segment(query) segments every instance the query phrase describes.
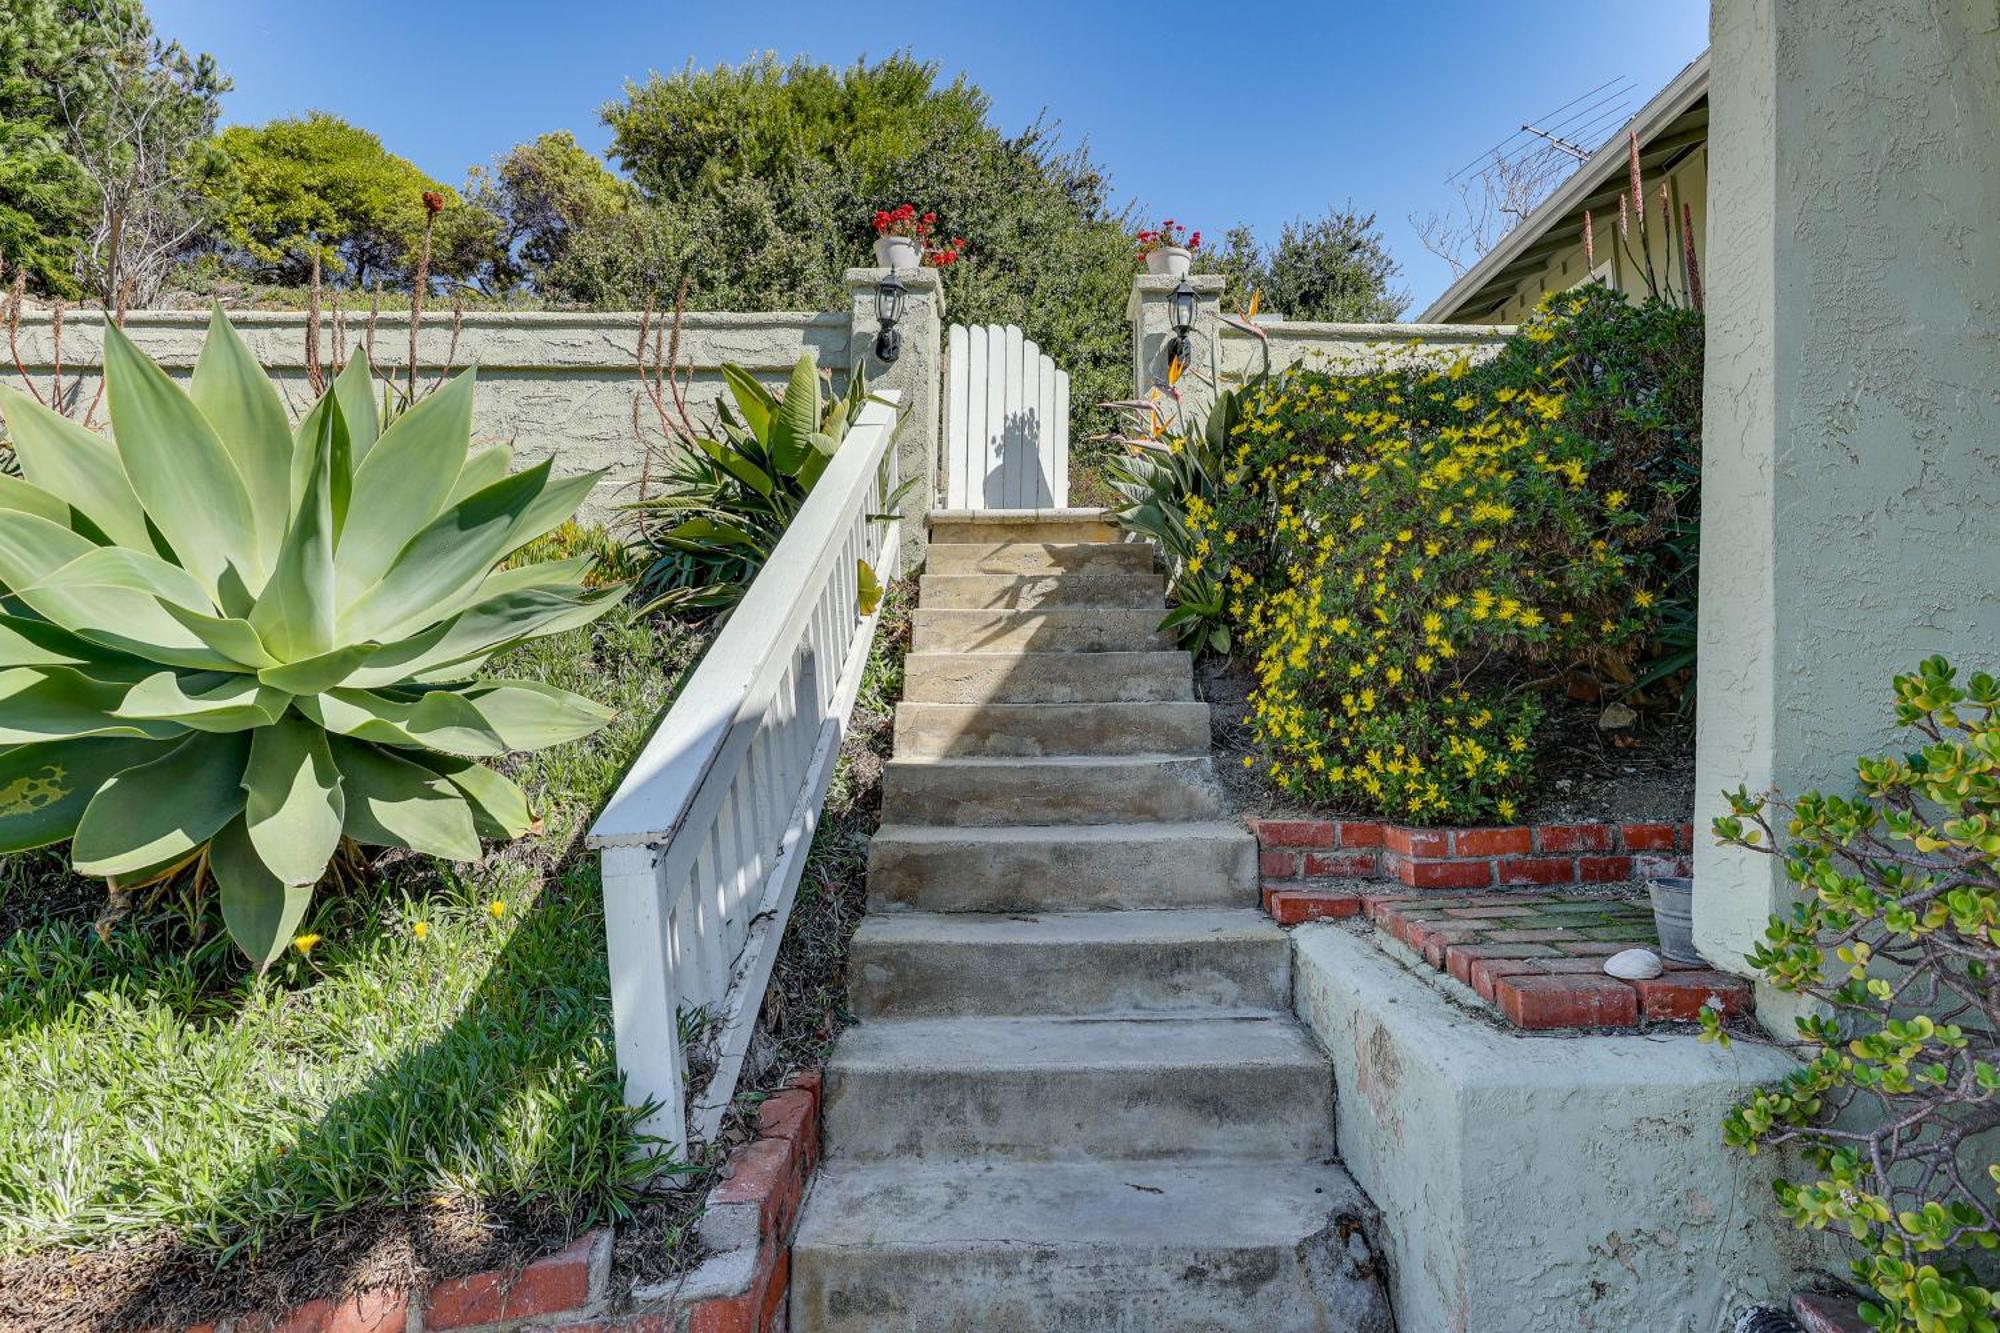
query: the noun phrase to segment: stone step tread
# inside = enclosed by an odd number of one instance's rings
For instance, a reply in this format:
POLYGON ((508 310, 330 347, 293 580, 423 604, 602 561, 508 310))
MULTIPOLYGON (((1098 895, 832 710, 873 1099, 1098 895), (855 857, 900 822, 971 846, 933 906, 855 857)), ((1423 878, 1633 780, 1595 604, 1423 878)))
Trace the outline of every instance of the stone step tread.
POLYGON ((1189 766, 1210 759, 1207 750, 1178 754, 1070 754, 1039 756, 997 756, 893 755, 886 763, 891 767, 934 769, 945 768, 1002 772, 1030 772, 1040 770, 1088 770, 1110 768, 1129 770, 1162 769, 1185 771, 1189 766))
POLYGON ((961 704, 921 703, 904 700, 896 708, 896 750, 904 754, 955 752, 966 757, 1052 757, 1076 754, 1113 754, 1185 756, 1208 753, 1210 726, 1209 705, 1198 701, 1067 704, 961 704))
POLYGON ((1254 908, 1191 908, 1027 913, 939 913, 919 912, 866 914, 853 940, 857 951, 872 946, 968 945, 1045 948, 1110 945, 1154 946, 1187 943, 1285 943, 1287 936, 1268 915, 1254 908))
POLYGON ((948 651, 1010 655, 1026 651, 1098 654, 1103 652, 1174 648, 1171 632, 1160 629, 1161 612, 1156 608, 1044 607, 1023 609, 950 607, 918 607, 913 614, 914 651, 948 651))
POLYGON ((817 1176, 795 1243, 800 1250, 891 1249, 945 1250, 995 1243, 1054 1247, 1229 1250, 1292 1246, 1325 1228, 1335 1213, 1361 1213, 1365 1204, 1358 1188, 1342 1169, 1333 1163, 1288 1161, 1043 1163, 975 1160, 968 1161, 828 1162, 817 1176))
POLYGON ((1153 549, 1150 543, 1118 540, 1030 539, 1008 537, 989 540, 932 540, 926 548, 927 559, 942 554, 947 557, 964 557, 1015 552, 1044 552, 1054 555, 1069 553, 1128 553, 1133 558, 1150 557, 1153 549))
POLYGON ((884 823, 873 836, 876 842, 923 844, 968 843, 1037 845, 1052 842, 1079 844, 1157 843, 1177 841, 1194 842, 1239 842, 1252 840, 1247 828, 1235 821, 1175 821, 1171 822, 1137 822, 1090 825, 1040 824, 985 827, 970 827, 884 823))
POLYGON ((1136 572, 1011 575, 999 574, 923 574, 919 580, 919 607, 996 609, 1048 607, 1092 607, 1165 609, 1165 577, 1156 572, 1136 572))
POLYGON ((1132 1017, 947 1017, 874 1020, 847 1028, 833 1053, 828 1070, 840 1078, 875 1072, 909 1073, 919 1071, 976 1075, 983 1072, 1048 1071, 1082 1074, 1092 1071, 1171 1070, 1196 1078, 1227 1079, 1231 1073, 1259 1069, 1327 1070, 1327 1060, 1287 1013, 1218 1014, 1206 1013, 1132 1017))

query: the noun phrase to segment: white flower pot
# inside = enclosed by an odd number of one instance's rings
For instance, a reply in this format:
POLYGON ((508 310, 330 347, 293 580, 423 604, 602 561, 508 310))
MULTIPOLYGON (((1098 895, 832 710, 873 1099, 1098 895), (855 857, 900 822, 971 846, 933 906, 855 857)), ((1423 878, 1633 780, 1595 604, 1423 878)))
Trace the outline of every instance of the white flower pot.
POLYGON ((1189 273, 1192 260, 1192 253, 1183 247, 1171 246, 1147 252, 1146 263, 1149 274, 1162 276, 1183 277, 1189 273))
POLYGON ((894 269, 914 269, 920 267, 922 258, 921 250, 916 240, 910 237, 885 235, 877 237, 874 243, 874 250, 877 266, 894 269))

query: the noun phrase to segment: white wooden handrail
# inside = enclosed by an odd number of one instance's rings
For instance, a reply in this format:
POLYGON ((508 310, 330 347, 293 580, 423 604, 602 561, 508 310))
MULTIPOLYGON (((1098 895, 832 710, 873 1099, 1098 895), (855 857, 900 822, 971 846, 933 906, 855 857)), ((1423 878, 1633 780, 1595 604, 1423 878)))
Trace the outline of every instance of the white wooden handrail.
POLYGON ((816 486, 642 750, 589 834, 588 845, 600 849, 616 1049, 629 1105, 653 1100, 658 1108, 640 1127, 682 1154, 691 1138, 712 1139, 735 1089, 872 641, 878 612, 860 613, 858 565, 865 560, 884 585, 896 574, 900 529, 886 503, 897 487, 897 393, 887 390, 865 405, 816 486), (715 1070, 691 1096, 680 1030, 682 1014, 699 1015, 714 1038, 715 1070))

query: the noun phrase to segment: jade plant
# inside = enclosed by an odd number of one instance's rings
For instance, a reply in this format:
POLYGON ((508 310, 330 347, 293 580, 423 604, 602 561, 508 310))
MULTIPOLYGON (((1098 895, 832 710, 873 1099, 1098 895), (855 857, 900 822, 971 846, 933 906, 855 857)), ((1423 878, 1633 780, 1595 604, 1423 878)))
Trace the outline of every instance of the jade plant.
MULTIPOLYGON (((1796 1022, 1803 1063, 1778 1086, 1759 1091, 1725 1118, 1725 1140, 1748 1151, 1793 1144, 1819 1178, 1776 1182, 1778 1201, 1798 1226, 1845 1231, 1862 1249, 1853 1274, 1873 1294, 1861 1310, 1870 1327, 1928 1333, 1993 1333, 2000 1328, 2000 1293, 1989 1252, 2000 1250, 2000 953, 2000 682, 1983 672, 1960 684, 1947 660, 1935 656, 1894 681, 1896 717, 1917 739, 1910 753, 1860 759, 1857 797, 1808 792, 1793 803, 1739 791, 1713 829, 1724 843, 1783 856, 1787 878, 1803 892, 1792 911, 1774 917, 1748 961, 1777 989, 1810 997, 1814 1011, 1796 1022)), ((1727 1041, 1713 1013, 1704 1013, 1706 1037, 1727 1041)))
POLYGON ((293 428, 273 385, 218 309, 187 389, 181 388, 113 326, 106 329, 105 370, 112 439, 102 438, 18 392, 0 392, 19 475, 0 479, 0 853, 68 841, 75 869, 126 890, 186 874, 214 887, 229 934, 259 968, 282 953, 335 856, 358 845, 400 848, 460 861, 479 858, 482 838, 517 837, 535 825, 523 792, 483 761, 588 736, 611 716, 586 698, 538 682, 482 677, 486 663, 514 644, 588 623, 615 607, 622 589, 584 589, 584 559, 503 569, 508 555, 570 517, 597 477, 553 479, 548 462, 514 473, 508 446, 471 444, 474 372, 464 372, 382 428, 365 359, 357 355, 293 428))

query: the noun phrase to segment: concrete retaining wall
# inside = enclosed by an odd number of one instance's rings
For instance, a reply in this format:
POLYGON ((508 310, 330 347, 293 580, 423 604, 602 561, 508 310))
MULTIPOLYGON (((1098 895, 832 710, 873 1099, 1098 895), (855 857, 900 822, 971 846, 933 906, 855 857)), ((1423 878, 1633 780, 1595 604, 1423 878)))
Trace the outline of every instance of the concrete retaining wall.
POLYGON ((1648 1333, 1718 1333, 1755 1300, 1781 1303, 1806 1271, 1843 1266, 1792 1229, 1771 1203, 1769 1157, 1750 1158, 1721 1144, 1720 1118, 1748 1089, 1781 1077, 1791 1060, 1773 1048, 1741 1042, 1724 1051, 1687 1035, 1530 1037, 1504 1031, 1447 999, 1448 983, 1422 980, 1345 926, 1316 922, 1294 931, 1294 1007, 1330 1052, 1336 1071, 1338 1144, 1345 1165, 1382 1212, 1398 1325, 1402 1333, 1537 1333, 1544 1330, 1644 1330, 1648 1333))

